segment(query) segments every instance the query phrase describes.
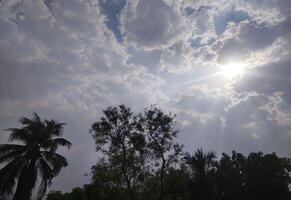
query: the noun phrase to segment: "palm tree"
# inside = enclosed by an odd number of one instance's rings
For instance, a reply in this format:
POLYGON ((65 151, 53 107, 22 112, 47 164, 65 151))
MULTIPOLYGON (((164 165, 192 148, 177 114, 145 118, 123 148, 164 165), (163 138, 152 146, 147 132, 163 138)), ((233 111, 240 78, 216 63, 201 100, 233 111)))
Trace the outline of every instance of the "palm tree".
POLYGON ((191 183, 192 187, 190 193, 197 193, 192 195, 198 196, 198 199, 209 199, 211 195, 211 191, 210 184, 209 175, 214 164, 214 159, 216 158, 215 153, 211 151, 206 153, 203 152, 202 149, 197 149, 197 150, 192 156, 190 153, 186 152, 184 159, 186 164, 189 166, 192 172, 192 178, 191 183))
POLYGON ((0 163, 7 163, 0 171, 0 198, 8 198, 8 196, 12 197, 13 192, 13 200, 27 200, 31 198, 33 188, 35 188, 38 177, 41 178, 39 185, 37 194, 38 198, 42 198, 46 192, 46 188, 50 185, 53 178, 58 175, 62 168, 68 165, 66 158, 56 153, 58 146, 65 146, 70 147, 71 143, 65 139, 59 137, 62 133, 64 123, 59 123, 53 120, 41 120, 39 116, 35 112, 31 119, 24 117, 20 118, 20 123, 23 125, 22 128, 11 128, 6 130, 10 132, 9 142, 16 141, 21 142, 17 144, 0 144, 0 163), (16 181, 18 183, 15 190, 16 181))

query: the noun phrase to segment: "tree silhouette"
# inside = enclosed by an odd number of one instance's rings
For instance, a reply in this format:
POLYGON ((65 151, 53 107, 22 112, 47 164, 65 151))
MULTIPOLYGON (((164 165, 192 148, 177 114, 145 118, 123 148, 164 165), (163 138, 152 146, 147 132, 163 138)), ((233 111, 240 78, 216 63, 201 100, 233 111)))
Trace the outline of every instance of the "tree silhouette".
POLYGON ((61 191, 57 191, 51 190, 53 191, 50 191, 46 198, 48 200, 63 200, 66 199, 62 196, 64 196, 61 191))
POLYGON ((7 163, 0 171, 0 194, 4 198, 6 198, 14 192, 13 200, 27 200, 31 198, 33 188, 35 187, 38 177, 40 177, 41 181, 38 190, 38 198, 42 198, 46 191, 48 185, 50 185, 53 178, 58 175, 62 168, 68 165, 66 158, 56 153, 58 146, 65 146, 70 147, 71 143, 65 139, 59 137, 62 133, 64 123, 59 123, 54 120, 45 120, 43 122, 35 112, 32 119, 23 117, 19 120, 23 128, 11 128, 6 130, 10 132, 9 142, 16 141, 20 142, 20 144, 0 144, 0 163, 7 163), (15 190, 13 189, 17 181, 17 186, 15 190))
POLYGON ((222 156, 220 160, 215 162, 215 173, 213 174, 214 178, 214 181, 217 188, 217 195, 221 198, 219 199, 232 200, 240 200, 245 199, 245 195, 246 195, 244 179, 245 179, 244 169, 246 165, 246 157, 241 154, 234 151, 233 151, 231 156, 227 155, 226 153, 222 153, 222 156))
POLYGON ((228 200, 251 200, 260 199, 273 200, 277 199, 284 200, 290 199, 290 192, 288 186, 291 182, 290 176, 289 174, 291 170, 291 164, 290 159, 284 158, 279 158, 275 153, 269 154, 264 154, 261 152, 251 153, 246 157, 239 153, 233 151, 231 157, 225 153, 222 154, 222 158, 218 161, 215 164, 214 180, 217 191, 217 199, 228 200))
POLYGON ((185 162, 190 168, 192 172, 191 185, 192 187, 190 188, 191 192, 190 191, 192 198, 194 195, 196 199, 206 200, 207 199, 211 199, 212 193, 211 182, 209 176, 212 169, 213 171, 214 163, 214 159, 216 158, 215 153, 211 151, 206 153, 203 152, 202 149, 197 149, 197 150, 192 156, 190 153, 186 153, 184 158, 185 162))
POLYGON ((174 128, 175 122, 175 115, 165 113, 153 105, 136 115, 127 107, 121 105, 117 107, 109 107, 104 112, 104 117, 92 125, 91 133, 95 141, 97 150, 102 153, 98 163, 92 167, 92 182, 81 187, 75 188, 71 192, 62 194, 59 190, 48 193, 47 200, 120 200, 190 200, 255 200, 259 199, 270 200, 291 200, 290 184, 291 160, 287 158, 280 158, 275 153, 267 154, 260 152, 251 153, 247 156, 233 151, 231 156, 223 152, 220 159, 216 159, 215 152, 204 152, 199 148, 192 154, 186 152, 182 163, 180 158, 183 146, 175 142, 177 132, 174 128))
POLYGON ((128 195, 125 195, 127 191, 126 190, 123 186, 124 177, 123 176, 119 169, 107 162, 107 163, 102 160, 92 167, 92 183, 90 188, 88 185, 85 188, 87 192, 85 193, 88 195, 93 192, 95 191, 95 195, 92 197, 89 196, 87 199, 94 200, 94 198, 98 199, 107 200, 115 199, 116 200, 123 200, 128 195))
POLYGON ((138 177, 142 175, 144 163, 144 152, 145 142, 144 135, 135 130, 136 123, 135 118, 130 108, 121 105, 117 107, 110 107, 105 110, 104 113, 105 116, 101 118, 101 120, 93 124, 92 127, 91 132, 95 141, 97 151, 103 152, 105 162, 107 162, 106 165, 112 169, 119 171, 122 176, 123 185, 125 185, 127 189, 129 195, 129 199, 134 200, 138 198, 135 193, 138 181, 138 177))
MULTIPOLYGON (((165 177, 165 199, 170 200, 208 199, 219 200, 253 200, 257 199, 278 200, 289 200, 291 196, 288 186, 290 183, 290 177, 289 173, 291 168, 290 160, 286 158, 280 158, 275 154, 252 153, 248 156, 233 151, 231 157, 224 152, 220 160, 214 160, 214 153, 205 153, 200 149, 192 155, 188 153, 184 161, 179 167, 174 166, 167 170, 165 177), (191 184, 188 183, 191 178, 191 184)), ((102 161, 92 167, 92 183, 86 185, 82 188, 74 188, 72 192, 63 194, 58 191, 53 191, 48 194, 47 200, 74 200, 78 199, 83 200, 129 200, 128 196, 125 196, 124 187, 120 187, 122 180, 122 175, 118 169, 113 168, 102 161)), ((160 175, 158 171, 153 172, 150 170, 144 173, 144 180, 136 192, 136 196, 141 200, 151 200, 159 198, 159 193, 160 175)))
POLYGON ((171 114, 167 114, 162 111, 156 107, 152 106, 144 111, 144 113, 140 115, 138 123, 138 127, 140 131, 144 133, 147 137, 147 148, 149 155, 150 160, 154 160, 154 165, 158 167, 158 172, 160 175, 160 195, 159 199, 163 200, 166 196, 165 191, 165 176, 168 169, 170 169, 171 165, 178 162, 183 146, 173 142, 177 135, 178 131, 174 129, 175 122, 174 120, 175 116, 171 114))
POLYGON ((291 172, 291 164, 290 159, 276 157, 278 156, 274 153, 270 154, 264 154, 261 152, 256 153, 250 153, 246 161, 246 164, 244 170, 244 180, 246 188, 247 199, 253 200, 258 199, 264 199, 268 200, 279 199, 290 199, 288 186, 291 182, 289 173, 291 172))
POLYGON ((181 165, 180 168, 175 168, 173 167, 169 169, 167 175, 166 173, 165 182, 167 183, 166 186, 166 198, 164 199, 171 200, 178 200, 176 199, 183 200, 188 200, 189 198, 189 196, 187 184, 190 176, 188 171, 184 165, 181 165))

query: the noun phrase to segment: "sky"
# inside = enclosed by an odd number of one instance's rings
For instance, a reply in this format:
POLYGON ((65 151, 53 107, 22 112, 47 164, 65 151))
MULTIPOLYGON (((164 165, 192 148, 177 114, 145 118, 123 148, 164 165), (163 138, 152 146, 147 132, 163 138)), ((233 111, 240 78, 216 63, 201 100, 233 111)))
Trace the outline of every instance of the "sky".
POLYGON ((52 189, 66 191, 89 182, 90 167, 101 157, 95 150, 94 142, 88 132, 92 123, 98 121, 107 107, 123 104, 131 107, 134 112, 141 112, 144 108, 154 104, 166 112, 176 113, 176 128, 180 131, 177 140, 185 146, 185 151, 191 152, 200 146, 205 150, 213 150, 218 153, 236 151, 244 153, 259 151, 267 153, 276 152, 281 156, 291 157, 291 0, 103 0, 1 0, 0 8, 0 143, 6 143, 8 134, 4 129, 21 126, 18 121, 21 116, 31 117, 33 112, 37 112, 42 118, 53 119, 66 123, 63 136, 73 144, 71 150, 63 149, 58 151, 69 159, 69 165, 53 182, 52 189))

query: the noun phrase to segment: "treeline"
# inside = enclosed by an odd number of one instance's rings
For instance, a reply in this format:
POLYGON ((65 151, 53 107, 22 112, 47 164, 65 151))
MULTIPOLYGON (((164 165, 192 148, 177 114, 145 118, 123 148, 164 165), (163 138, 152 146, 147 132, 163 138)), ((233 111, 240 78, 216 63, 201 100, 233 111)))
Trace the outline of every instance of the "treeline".
POLYGON ((46 200, 188 200, 192 199, 203 200, 257 200, 261 199, 268 200, 283 200, 291 199, 291 194, 288 187, 291 181, 289 174, 291 170, 291 164, 290 159, 279 157, 275 154, 251 153, 247 156, 233 151, 231 155, 224 153, 218 160, 214 152, 203 152, 201 148, 192 154, 183 151, 183 146, 176 142, 177 132, 175 128, 175 115, 163 112, 159 109, 153 106, 138 114, 134 114, 129 107, 121 105, 117 107, 110 107, 105 110, 102 118, 92 125, 90 133, 95 141, 97 151, 102 155, 96 165, 92 166, 92 179, 90 184, 85 185, 81 188, 75 188, 69 193, 62 193, 58 191, 52 191, 47 195, 46 200))

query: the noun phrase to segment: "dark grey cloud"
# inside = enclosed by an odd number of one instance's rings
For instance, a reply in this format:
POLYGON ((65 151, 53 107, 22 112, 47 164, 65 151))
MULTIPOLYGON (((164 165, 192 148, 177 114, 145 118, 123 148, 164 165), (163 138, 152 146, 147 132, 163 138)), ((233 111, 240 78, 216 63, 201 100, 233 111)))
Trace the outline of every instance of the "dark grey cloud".
POLYGON ((178 40, 183 37, 184 28, 183 23, 178 14, 175 10, 166 3, 162 1, 156 0, 142 0, 138 1, 130 1, 127 6, 122 17, 122 28, 127 42, 135 45, 140 48, 151 49, 157 49, 170 46, 178 40))

